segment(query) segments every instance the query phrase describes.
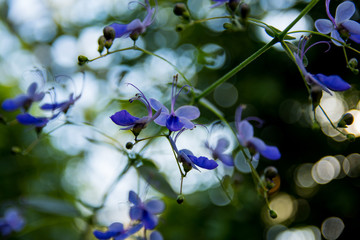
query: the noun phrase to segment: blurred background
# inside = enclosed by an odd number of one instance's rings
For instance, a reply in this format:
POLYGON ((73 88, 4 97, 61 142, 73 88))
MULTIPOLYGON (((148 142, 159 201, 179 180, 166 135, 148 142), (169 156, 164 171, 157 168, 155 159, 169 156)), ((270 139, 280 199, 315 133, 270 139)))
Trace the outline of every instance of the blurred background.
MULTIPOLYGON (((116 112, 126 108, 134 116, 144 116, 147 112, 143 104, 127 102, 138 91, 125 83, 133 83, 149 98, 153 97, 170 106, 172 76, 177 73, 172 66, 158 58, 133 50, 113 54, 82 66, 77 65, 77 55, 84 55, 91 59, 99 56, 97 39, 102 35, 103 27, 114 22, 127 23, 136 18, 143 19, 146 13, 141 6, 126 0, 0 0, 0 101, 22 94, 33 81, 39 81, 39 77, 31 74, 35 68, 43 71, 44 91, 53 86, 57 89, 57 100, 65 100, 70 93, 82 96, 65 116, 61 116, 46 126, 40 139, 33 128, 20 125, 14 119, 19 112, 6 112, 0 109, 0 116, 7 124, 0 124, 0 219, 8 208, 17 207, 27 222, 22 231, 10 235, 7 239, 94 239, 92 231, 116 221, 126 224, 130 222, 128 192, 134 189, 142 199, 161 198, 167 203, 157 228, 166 239, 270 239, 348 239, 359 234, 360 168, 359 139, 351 142, 332 128, 329 122, 319 109, 314 110, 320 125, 313 125, 313 114, 306 88, 296 66, 278 44, 206 97, 207 101, 220 111, 233 128, 236 108, 241 104, 247 104, 242 116, 257 116, 265 121, 263 128, 255 128, 255 135, 280 149, 282 156, 278 162, 261 158, 256 165, 260 176, 268 165, 277 168, 281 181, 280 189, 270 197, 270 206, 278 213, 278 218, 270 219, 264 200, 258 193, 248 167, 234 151, 235 167, 229 168, 220 163, 216 171, 190 172, 184 180, 185 203, 179 206, 175 199, 180 186, 180 176, 169 144, 166 139, 158 138, 147 147, 145 141, 128 151, 123 146, 134 138, 130 131, 122 131, 108 118, 116 112), (150 185, 143 179, 153 173, 140 170, 144 162, 152 162, 160 174, 150 185), (121 176, 128 163, 140 160, 121 176), (163 185, 159 189, 151 188, 159 182, 163 185)), ((203 90, 272 39, 262 29, 251 24, 238 31, 224 30, 225 18, 187 26, 181 33, 174 30, 181 20, 173 14, 174 1, 159 0, 156 20, 137 41, 137 45, 167 59, 182 71, 197 91, 203 90)), ((353 87, 344 93, 324 94, 320 102, 331 120, 336 124, 344 113, 351 112, 355 120, 345 131, 360 137, 359 75, 355 75, 347 68, 342 48, 332 46, 330 51, 326 52, 328 46, 319 44, 307 53, 309 73, 338 74, 353 87)), ((201 127, 183 133, 176 142, 179 148, 189 148, 195 155, 211 157, 211 152, 203 146, 206 140, 213 146, 220 135, 228 137, 231 143, 228 152, 236 148, 235 137, 227 127, 219 125, 211 126, 219 118, 205 107, 198 105, 202 114, 196 122, 207 126, 210 132, 201 127)), ((309 1, 283 0, 249 0, 250 16, 261 20, 282 30, 296 17, 309 1)), ((210 8, 212 2, 208 0, 190 0, 186 2, 193 20, 228 15, 225 7, 210 8)), ((296 25, 292 30, 314 30, 314 20, 327 17, 324 4, 321 0, 313 10, 296 25)), ((133 46, 131 39, 116 39, 111 50, 133 46)), ((152 124, 141 133, 140 137, 151 136, 160 132, 159 126, 152 124)), ((179 99, 176 107, 189 102, 189 96, 184 93, 179 99)), ((37 117, 45 114, 34 106, 30 112, 37 117)), ((343 1, 332 0, 331 11, 334 16, 336 6, 343 1)), ((313 35, 311 43, 325 39, 313 35)), ((359 56, 347 50, 348 59, 359 56)), ((357 21, 360 17, 358 10, 352 18, 357 21)), ((352 48, 360 49, 359 44, 351 43, 352 48)), ((292 35, 299 39, 302 33, 292 35)), ((180 76, 180 84, 186 84, 180 76)))

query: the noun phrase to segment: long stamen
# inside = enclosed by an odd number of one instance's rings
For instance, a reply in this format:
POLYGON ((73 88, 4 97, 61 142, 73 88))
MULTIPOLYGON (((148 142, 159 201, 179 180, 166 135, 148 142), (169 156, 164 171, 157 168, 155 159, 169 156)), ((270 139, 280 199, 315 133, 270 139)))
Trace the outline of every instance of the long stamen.
POLYGON ((331 46, 329 42, 327 41, 321 41, 317 42, 311 45, 304 51, 304 56, 308 50, 314 46, 318 44, 324 43, 328 45, 328 49, 324 52, 328 52, 331 48, 331 46))
POLYGON ((335 20, 331 14, 330 13, 329 4, 330 6, 330 0, 326 0, 325 4, 326 8, 326 12, 329 18, 333 23, 336 27, 336 23, 335 20))
POLYGON ((177 87, 178 75, 174 75, 173 78, 172 88, 171 97, 171 113, 175 112, 174 111, 174 105, 176 100, 176 96, 174 94, 176 93, 177 87))
POLYGON ((132 86, 139 91, 139 92, 141 96, 142 97, 138 97, 140 98, 135 100, 140 100, 144 103, 148 110, 148 115, 150 116, 152 115, 152 111, 151 106, 149 102, 141 90, 134 85, 130 83, 127 83, 127 84, 132 86))

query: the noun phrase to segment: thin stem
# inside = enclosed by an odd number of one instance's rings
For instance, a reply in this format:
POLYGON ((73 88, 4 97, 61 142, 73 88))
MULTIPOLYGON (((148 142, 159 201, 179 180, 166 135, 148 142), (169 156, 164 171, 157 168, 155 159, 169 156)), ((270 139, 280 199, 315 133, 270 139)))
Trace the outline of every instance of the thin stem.
POLYGON ((304 16, 320 1, 318 0, 312 0, 300 13, 297 17, 297 18, 292 21, 278 36, 279 40, 283 40, 291 28, 304 16))
POLYGON ((191 22, 190 21, 190 25, 196 24, 212 20, 221 19, 227 19, 225 18, 230 19, 234 17, 230 16, 218 16, 220 17, 215 17, 203 19, 195 20, 191 22))
POLYGON ((347 134, 346 134, 341 131, 334 125, 329 117, 324 110, 320 104, 319 103, 319 107, 329 122, 333 128, 341 134, 345 136, 347 136, 347 134))
POLYGON ((349 64, 347 55, 345 47, 343 47, 344 56, 346 61, 346 62, 347 67, 349 64))
POLYGON ((125 48, 112 51, 109 51, 105 54, 99 56, 93 59, 88 60, 88 62, 91 62, 102 58, 112 54, 115 53, 128 50, 135 50, 135 46, 130 47, 126 48, 125 48))
POLYGON ((237 66, 215 82, 202 92, 202 93, 195 97, 194 101, 197 102, 202 98, 206 96, 210 93, 218 86, 233 76, 238 72, 248 65, 248 64, 252 62, 265 52, 270 49, 273 45, 277 43, 278 41, 277 39, 273 39, 249 57, 242 62, 237 66))

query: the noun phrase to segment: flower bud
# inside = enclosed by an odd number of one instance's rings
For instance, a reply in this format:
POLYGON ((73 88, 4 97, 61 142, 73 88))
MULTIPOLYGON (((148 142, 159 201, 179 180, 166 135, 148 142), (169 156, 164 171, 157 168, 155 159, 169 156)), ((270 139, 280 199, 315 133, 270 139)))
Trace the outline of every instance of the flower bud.
POLYGON ((272 179, 278 175, 278 171, 275 167, 271 166, 267 167, 264 170, 264 174, 265 178, 270 179, 272 179))
POLYGON ((228 3, 228 5, 229 9, 233 12, 235 12, 240 2, 240 0, 230 0, 228 3))
POLYGON ((350 142, 354 142, 356 139, 355 135, 353 134, 347 134, 346 137, 350 142))
POLYGON ((311 88, 311 98, 314 110, 319 104, 322 96, 322 88, 318 85, 312 85, 311 88))
POLYGON ((181 194, 182 195, 178 195, 177 200, 176 200, 178 204, 182 204, 183 203, 185 199, 183 195, 181 194))
POLYGON ((105 45, 104 45, 107 50, 109 50, 109 49, 112 45, 113 44, 113 40, 106 40, 105 45))
POLYGON ((131 149, 133 148, 134 144, 131 142, 127 142, 126 145, 126 149, 132 150, 131 149))
POLYGON ((224 29, 227 29, 228 30, 233 28, 233 25, 230 23, 224 23, 223 25, 224 29))
POLYGON ((185 4, 183 3, 179 3, 175 4, 173 11, 175 15, 185 18, 187 20, 191 19, 190 18, 190 15, 188 10, 185 4))
POLYGON ((351 125, 353 123, 354 119, 353 115, 351 113, 348 113, 344 114, 337 125, 337 127, 343 128, 347 128, 347 125, 351 125))
POLYGON ((89 61, 87 57, 82 55, 79 55, 78 58, 78 65, 82 66, 83 65, 89 61))
POLYGON ((134 32, 130 34, 130 38, 134 41, 136 41, 138 38, 140 34, 138 32, 134 32))
POLYGON ((115 34, 115 29, 113 27, 107 26, 103 29, 103 33, 106 40, 114 40, 115 38, 116 32, 115 34))
POLYGON ((273 210, 270 209, 269 212, 271 218, 276 219, 277 217, 277 213, 273 210))
POLYGON ((177 27, 174 29, 178 32, 180 32, 184 30, 185 29, 185 25, 183 24, 179 24, 175 26, 177 27))
POLYGON ((351 68, 357 68, 358 64, 358 60, 355 58, 351 58, 348 63, 348 66, 351 68))
POLYGON ((242 19, 246 19, 248 16, 250 12, 250 8, 248 4, 244 3, 242 3, 240 7, 240 15, 242 19))
POLYGON ((98 40, 98 52, 101 54, 103 52, 106 41, 106 38, 104 36, 100 36, 98 40))

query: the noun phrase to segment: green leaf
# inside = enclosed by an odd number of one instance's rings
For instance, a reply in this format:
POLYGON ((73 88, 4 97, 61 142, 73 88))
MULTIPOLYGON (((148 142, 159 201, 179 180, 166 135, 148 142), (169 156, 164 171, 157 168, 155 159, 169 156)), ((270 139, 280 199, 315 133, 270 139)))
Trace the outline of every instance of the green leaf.
POLYGON ((147 182, 155 189, 160 192, 169 197, 175 199, 177 198, 177 195, 172 188, 168 182, 165 178, 159 171, 155 164, 151 161, 146 159, 142 159, 142 165, 136 168, 140 176, 147 182))

